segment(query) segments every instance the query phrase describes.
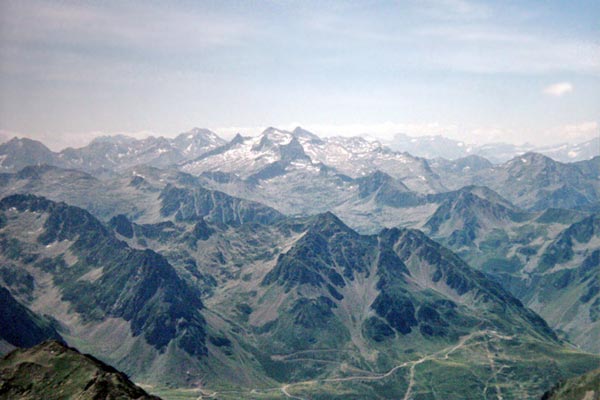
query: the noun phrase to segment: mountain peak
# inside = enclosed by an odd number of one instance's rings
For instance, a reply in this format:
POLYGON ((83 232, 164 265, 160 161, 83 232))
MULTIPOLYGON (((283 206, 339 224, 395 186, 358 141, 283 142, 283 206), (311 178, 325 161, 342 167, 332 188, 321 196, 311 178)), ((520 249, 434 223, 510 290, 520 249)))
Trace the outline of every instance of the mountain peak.
POLYGON ((19 137, 15 136, 8 141, 3 144, 4 145, 11 145, 16 146, 29 145, 33 144, 40 145, 46 147, 42 142, 24 137, 19 137))
POLYGON ((53 152, 41 142, 34 139, 14 137, 7 142, 0 144, 0 156, 5 154, 9 157, 16 157, 39 160, 46 160, 53 157, 53 152))
POLYGON ((331 211, 327 211, 316 215, 311 218, 309 228, 311 232, 319 233, 326 236, 332 236, 336 233, 342 232, 349 233, 357 233, 349 227, 333 213, 331 211))
POLYGON ((357 179, 359 186, 359 196, 363 198, 378 190, 382 186, 393 182, 393 178, 388 174, 379 170, 377 170, 363 177, 357 179))
POLYGON ((507 163, 514 164, 532 164, 530 165, 539 164, 551 164, 557 162, 550 158, 540 153, 532 152, 528 152, 518 156, 517 156, 512 159, 507 163))
POLYGON ((271 144, 280 145, 284 145, 289 143, 294 137, 290 132, 272 127, 269 127, 262 132, 261 137, 261 145, 267 142, 271 144))
POLYGON ((322 142, 321 137, 320 139, 317 135, 298 126, 292 132, 292 134, 296 137, 300 139, 306 139, 312 141, 318 142, 322 142))
POLYGON ((225 141, 219 137, 216 133, 208 129, 204 128, 195 127, 190 130, 186 132, 181 133, 174 139, 175 141, 188 140, 195 140, 199 139, 216 141, 221 142, 225 141))
POLYGON ((482 199, 490 202, 499 204, 507 208, 513 210, 517 208, 506 199, 499 194, 493 190, 486 186, 473 185, 469 185, 462 188, 458 190, 459 194, 465 193, 469 193, 474 195, 482 199))
POLYGON ((189 134, 208 134, 217 135, 209 129, 197 127, 193 127, 190 131, 186 132, 189 134))
POLYGON ((229 144, 233 145, 241 143, 245 140, 245 137, 241 135, 242 134, 238 132, 230 142, 229 144))
POLYGON ((195 127, 189 131, 182 133, 172 140, 165 144, 167 149, 171 145, 187 158, 192 159, 197 157, 226 143, 226 142, 215 133, 207 129, 195 127))

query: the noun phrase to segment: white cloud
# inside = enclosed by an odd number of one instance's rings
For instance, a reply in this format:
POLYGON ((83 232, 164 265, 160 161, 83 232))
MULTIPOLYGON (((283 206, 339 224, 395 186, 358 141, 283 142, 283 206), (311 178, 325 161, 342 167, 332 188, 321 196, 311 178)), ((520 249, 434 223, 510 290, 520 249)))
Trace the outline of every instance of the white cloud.
POLYGON ((556 97, 560 97, 564 95, 573 91, 574 90, 573 85, 569 82, 559 82, 546 87, 543 91, 545 94, 556 97))
POLYGON ((581 123, 565 125, 560 127, 556 130, 556 134, 562 141, 573 142, 577 142, 585 140, 591 139, 600 135, 600 128, 598 122, 594 121, 581 122, 581 123))

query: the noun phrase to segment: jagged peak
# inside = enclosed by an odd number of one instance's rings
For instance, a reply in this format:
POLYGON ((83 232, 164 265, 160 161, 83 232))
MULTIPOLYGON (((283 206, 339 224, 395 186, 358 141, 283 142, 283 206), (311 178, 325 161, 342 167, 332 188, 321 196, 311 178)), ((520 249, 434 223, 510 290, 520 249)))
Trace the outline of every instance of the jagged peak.
POLYGON ((242 136, 241 133, 238 132, 232 139, 229 143, 230 145, 234 145, 242 143, 246 140, 246 137, 242 136))
POLYGON ((307 130, 306 130, 299 126, 298 126, 291 132, 295 137, 300 138, 305 138, 311 141, 322 142, 321 138, 315 134, 307 130))
POLYGON ((285 145, 292 141, 296 137, 290 132, 272 127, 268 127, 259 135, 260 139, 261 147, 268 143, 274 145, 285 145))
POLYGON ((344 232, 353 234, 358 235, 358 234, 348 226, 331 211, 326 211, 328 212, 321 213, 314 216, 310 219, 309 227, 309 231, 315 233, 321 234, 327 236, 332 236, 336 233, 344 232))
POLYGON ((279 150, 281 157, 283 161, 289 161, 299 159, 310 159, 309 157, 305 152, 303 147, 299 141, 296 137, 292 137, 289 143, 279 146, 279 150))

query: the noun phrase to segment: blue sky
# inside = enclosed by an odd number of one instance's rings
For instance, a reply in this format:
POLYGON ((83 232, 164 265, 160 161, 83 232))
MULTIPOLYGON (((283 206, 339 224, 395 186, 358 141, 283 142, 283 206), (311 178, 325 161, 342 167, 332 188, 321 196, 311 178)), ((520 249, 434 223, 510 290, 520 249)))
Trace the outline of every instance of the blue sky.
POLYGON ((292 127, 299 124, 322 135, 366 134, 385 138, 399 131, 413 135, 440 134, 477 143, 496 141, 547 143, 584 140, 599 135, 600 123, 600 1, 514 1, 483 2, 463 0, 384 1, 151 1, 64 1, 0 0, 0 129, 3 136, 17 134, 40 139, 58 148, 68 145, 84 145, 93 135, 114 133, 174 135, 195 126, 208 127, 229 138, 237 131, 252 135, 266 126, 292 127))

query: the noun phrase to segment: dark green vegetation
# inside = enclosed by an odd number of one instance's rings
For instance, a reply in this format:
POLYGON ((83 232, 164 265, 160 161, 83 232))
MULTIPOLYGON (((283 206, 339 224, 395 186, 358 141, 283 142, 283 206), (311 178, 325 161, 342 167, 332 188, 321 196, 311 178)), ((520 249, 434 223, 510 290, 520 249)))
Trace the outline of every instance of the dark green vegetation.
POLYGON ((0 399, 45 399, 49 400, 68 399, 111 399, 118 400, 122 399, 159 400, 157 396, 152 396, 129 380, 127 376, 91 356, 82 354, 75 350, 56 341, 46 341, 32 348, 15 350, 0 360, 0 399))
MULTIPOLYGON (((111 155, 108 159, 90 149, 69 153, 69 159, 88 163, 83 171, 34 165, 0 177, 0 224, 0 282, 12 313, 37 340, 54 334, 112 364, 167 398, 407 398, 423 399, 538 398, 555 383, 597 367, 600 357, 584 351, 596 351, 600 313, 598 265, 600 252, 594 161, 565 165, 530 154, 498 166, 477 158, 437 163, 434 171, 425 160, 366 143, 361 139, 322 140, 305 131, 283 132, 270 128, 259 138, 238 138, 164 170, 146 165, 127 168, 135 157, 163 167, 175 153, 146 152, 142 149, 166 149, 175 142, 139 143, 140 153, 123 137, 96 142, 93 147, 111 155), (133 158, 111 166, 121 156, 133 158), (501 195, 482 185, 493 185, 501 195)), ((3 337, 10 333, 2 324, 3 337)))
POLYGON ((542 400, 596 400, 600 399, 600 368, 585 374, 560 382, 542 396, 542 400))

